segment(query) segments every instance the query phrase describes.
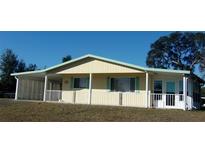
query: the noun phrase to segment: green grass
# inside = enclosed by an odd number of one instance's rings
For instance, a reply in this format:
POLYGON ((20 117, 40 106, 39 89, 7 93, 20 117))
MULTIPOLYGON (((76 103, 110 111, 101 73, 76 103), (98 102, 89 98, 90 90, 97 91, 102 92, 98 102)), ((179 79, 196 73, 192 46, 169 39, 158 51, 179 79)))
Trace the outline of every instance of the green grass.
POLYGON ((16 102, 10 100, 4 99, 0 99, 0 122, 19 122, 23 121, 28 122, 170 122, 185 122, 183 121, 190 122, 198 122, 205 121, 205 111, 193 111, 171 110, 147 109, 122 107, 100 106, 78 105, 66 104, 62 104, 31 102, 20 101, 16 102))

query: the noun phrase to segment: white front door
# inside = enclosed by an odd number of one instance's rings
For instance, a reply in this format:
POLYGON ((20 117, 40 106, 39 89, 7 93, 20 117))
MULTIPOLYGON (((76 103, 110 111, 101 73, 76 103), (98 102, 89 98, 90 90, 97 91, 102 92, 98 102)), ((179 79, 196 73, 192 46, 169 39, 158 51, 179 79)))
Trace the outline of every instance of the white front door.
POLYGON ((175 97, 176 88, 175 83, 174 81, 166 81, 166 104, 165 102, 166 107, 175 107, 176 104, 175 97))
POLYGON ((152 107, 157 108, 163 108, 163 104, 162 95, 163 97, 162 92, 163 85, 162 82, 163 84, 162 80, 154 80, 153 83, 153 89, 154 93, 151 97, 152 103, 152 107))

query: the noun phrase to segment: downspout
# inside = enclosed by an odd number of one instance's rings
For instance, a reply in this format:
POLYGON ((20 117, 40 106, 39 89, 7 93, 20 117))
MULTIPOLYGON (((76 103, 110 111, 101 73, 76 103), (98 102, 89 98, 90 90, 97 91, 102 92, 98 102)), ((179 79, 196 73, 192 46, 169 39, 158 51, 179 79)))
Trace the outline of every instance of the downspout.
POLYGON ((15 96, 15 100, 18 100, 18 93, 19 81, 19 77, 18 79, 15 75, 16 83, 16 87, 15 96))
POLYGON ((188 108, 187 103, 187 79, 186 75, 184 75, 183 80, 183 89, 184 103, 184 110, 187 110, 187 106, 188 108))
POLYGON ((146 74, 146 108, 150 107, 149 106, 149 75, 147 71, 145 72, 146 74))

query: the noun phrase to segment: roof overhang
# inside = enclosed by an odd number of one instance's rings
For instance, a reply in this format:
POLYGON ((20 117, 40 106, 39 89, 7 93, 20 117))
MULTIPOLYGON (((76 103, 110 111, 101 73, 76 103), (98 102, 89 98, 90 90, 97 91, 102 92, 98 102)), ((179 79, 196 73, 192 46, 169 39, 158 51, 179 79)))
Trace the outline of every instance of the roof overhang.
POLYGON ((182 70, 177 70, 165 69, 151 68, 146 68, 144 69, 148 72, 162 73, 168 73, 181 74, 190 74, 190 71, 182 70))
POLYGON ((205 83, 205 81, 201 78, 195 74, 191 73, 191 77, 204 85, 205 83))

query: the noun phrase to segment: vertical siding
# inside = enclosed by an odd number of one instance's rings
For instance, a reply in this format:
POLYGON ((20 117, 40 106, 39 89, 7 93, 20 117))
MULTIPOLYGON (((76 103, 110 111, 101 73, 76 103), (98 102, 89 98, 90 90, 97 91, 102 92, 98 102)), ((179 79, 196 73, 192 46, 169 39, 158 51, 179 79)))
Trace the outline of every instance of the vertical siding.
POLYGON ((63 76, 62 87, 62 98, 63 102, 72 103, 74 103, 73 100, 75 99, 75 102, 77 104, 88 104, 88 89, 73 89, 71 86, 72 82, 71 84, 71 78, 76 77, 86 77, 89 75, 65 75, 63 76), (75 93, 75 98, 74 97, 74 91, 75 93))
POLYGON ((92 94, 92 99, 91 104, 98 105, 109 105, 118 106, 119 104, 119 93, 117 92, 105 92, 97 91, 93 91, 92 94))
POLYGON ((146 92, 137 93, 133 93, 129 92, 131 93, 123 93, 122 96, 122 105, 125 106, 140 107, 146 107, 146 101, 145 96, 146 98, 146 92))
POLYGON ((68 91, 64 90, 62 92, 62 98, 63 102, 68 103, 74 103, 74 93, 75 92, 71 91, 66 90, 68 91))
POLYGON ((24 79, 20 78, 19 81, 18 98, 18 99, 33 100, 42 100, 43 98, 43 92, 44 82, 40 80, 28 79, 24 79))
POLYGON ((143 73, 142 71, 128 67, 103 61, 99 60, 90 59, 86 59, 75 63, 68 66, 66 66, 60 69, 56 70, 58 74, 71 74, 88 73, 143 73))
POLYGON ((76 99, 75 97, 76 102, 74 103, 79 104, 88 104, 88 99, 89 93, 87 89, 83 89, 85 90, 77 90, 76 93, 76 99))

